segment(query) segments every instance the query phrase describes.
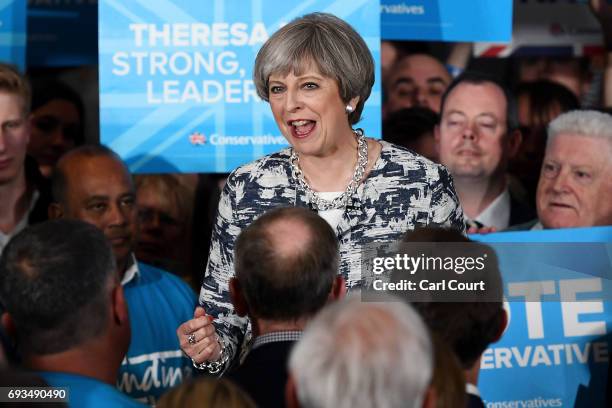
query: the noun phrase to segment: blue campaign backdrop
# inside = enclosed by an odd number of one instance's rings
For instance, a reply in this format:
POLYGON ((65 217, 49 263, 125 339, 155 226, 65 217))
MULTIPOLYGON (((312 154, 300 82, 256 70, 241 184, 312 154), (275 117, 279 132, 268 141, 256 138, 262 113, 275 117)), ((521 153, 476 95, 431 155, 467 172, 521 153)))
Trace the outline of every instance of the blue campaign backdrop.
POLYGON ((509 326, 500 341, 492 345, 483 355, 479 383, 480 390, 487 407, 604 407, 610 348, 612 344, 612 227, 555 230, 500 233, 471 236, 477 240, 490 243, 498 252, 504 282, 506 305, 510 318, 509 326))
MULTIPOLYGON (((256 53, 268 36, 284 24, 304 14, 316 11, 329 12, 349 22, 364 37, 374 56, 378 73, 380 39, 379 2, 368 0, 311 0, 307 1, 251 0, 219 0, 203 2, 199 0, 138 0, 127 2, 116 0, 99 0, 99 44, 101 141, 120 154, 134 173, 164 172, 228 172, 240 165, 287 146, 286 142, 277 128, 268 105, 257 98, 251 77, 256 53)), ((380 88, 378 74, 377 81, 365 108, 362 122, 358 124, 368 136, 380 137, 380 88)))
POLYGON ((381 16, 381 38, 392 40, 456 41, 510 42, 512 34, 512 0, 472 0, 468 1, 446 0, 412 0, 408 2, 401 0, 381 0, 380 10, 381 16))
POLYGON ((22 71, 25 70, 26 34, 26 8, 27 2, 22 0, 0 0, 0 61, 11 63, 19 67, 22 71))

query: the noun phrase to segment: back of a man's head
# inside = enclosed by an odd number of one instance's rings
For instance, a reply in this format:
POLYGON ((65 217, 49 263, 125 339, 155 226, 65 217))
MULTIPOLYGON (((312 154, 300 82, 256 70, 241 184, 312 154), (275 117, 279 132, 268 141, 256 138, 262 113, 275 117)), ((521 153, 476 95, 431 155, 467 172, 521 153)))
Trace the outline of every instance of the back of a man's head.
POLYGON ((24 356, 53 354, 72 349, 100 335, 108 324, 110 292, 116 279, 114 272, 115 268, 112 251, 102 232, 93 226, 80 221, 63 219, 45 222, 27 228, 14 237, 6 247, 0 260, 0 298, 12 320, 19 349, 24 356))
POLYGON ((446 301, 442 298, 424 302, 414 302, 413 305, 429 328, 448 344, 457 356, 463 369, 471 368, 490 344, 498 340, 505 326, 506 316, 503 307, 502 280, 495 252, 487 245, 472 241, 455 230, 424 228, 407 233, 402 240, 408 248, 417 243, 420 252, 424 243, 432 243, 436 251, 435 255, 445 258, 445 255, 469 257, 473 258, 478 254, 487 256, 484 269, 473 269, 461 276, 449 271, 459 281, 476 280, 485 282, 486 293, 470 292, 446 294, 448 296, 454 295, 462 301, 446 301))
POLYGON ((325 305, 335 280, 338 274, 339 246, 336 236, 327 222, 315 213, 305 208, 277 208, 264 214, 243 230, 236 241, 235 254, 236 277, 239 282, 251 315, 263 319, 281 321, 293 320, 312 316, 325 305))
POLYGON ((316 316, 306 330, 301 341, 294 347, 289 363, 289 367, 297 401, 301 408, 346 408, 363 407, 394 408, 421 407, 426 397, 433 370, 432 346, 427 329, 416 312, 409 305, 390 297, 383 302, 371 303, 361 302, 358 297, 350 297, 342 301, 329 305, 316 316))

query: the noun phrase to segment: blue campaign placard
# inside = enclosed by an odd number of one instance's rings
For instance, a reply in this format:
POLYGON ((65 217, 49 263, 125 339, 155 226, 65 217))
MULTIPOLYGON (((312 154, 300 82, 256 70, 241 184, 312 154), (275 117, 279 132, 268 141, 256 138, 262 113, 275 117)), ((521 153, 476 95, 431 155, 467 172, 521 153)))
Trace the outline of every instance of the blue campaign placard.
POLYGON ((486 407, 604 407, 612 336, 612 227, 598 227, 539 231, 501 233, 473 236, 472 238, 491 244, 498 254, 504 283, 506 308, 509 313, 509 324, 500 341, 494 344, 482 355, 479 386, 486 407))
POLYGON ((472 0, 468 1, 446 0, 381 0, 381 38, 387 40, 457 41, 470 42, 474 41, 491 42, 510 42, 512 35, 512 0, 472 0))
MULTIPOLYGON (((131 171, 139 173, 185 172, 228 172, 240 165, 287 146, 286 141, 276 126, 268 104, 257 97, 252 79, 252 71, 257 51, 273 32, 296 17, 315 11, 331 13, 349 22, 364 38, 372 52, 379 72, 380 25, 378 15, 380 2, 368 0, 322 0, 300 1, 258 0, 219 0, 203 2, 199 0, 138 0, 127 2, 116 0, 99 0, 100 119, 101 125, 101 142, 116 151, 128 164, 131 171)), ((381 132, 380 115, 380 84, 377 80, 358 127, 362 127, 367 136, 379 137, 381 132)))
POLYGON ((23 71, 25 67, 26 37, 26 8, 27 2, 22 0, 0 0, 0 61, 16 65, 23 71))

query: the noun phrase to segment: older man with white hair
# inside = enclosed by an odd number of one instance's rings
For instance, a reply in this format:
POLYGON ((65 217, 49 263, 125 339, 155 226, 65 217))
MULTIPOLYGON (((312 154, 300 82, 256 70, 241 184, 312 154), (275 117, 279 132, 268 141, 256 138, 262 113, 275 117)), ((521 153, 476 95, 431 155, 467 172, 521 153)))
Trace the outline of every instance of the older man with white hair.
POLYGON ((351 297, 325 308, 307 328, 301 340, 293 349, 289 364, 290 376, 287 388, 287 406, 306 408, 340 408, 371 407, 386 408, 429 407, 435 405, 434 393, 430 387, 432 372, 432 347, 426 327, 411 306, 389 297, 382 303, 362 303, 358 297, 351 297))
POLYGON ((612 159, 612 115, 596 111, 577 110, 565 113, 559 116, 549 124, 547 144, 536 195, 538 220, 522 225, 522 229, 550 229, 612 225, 612 159))

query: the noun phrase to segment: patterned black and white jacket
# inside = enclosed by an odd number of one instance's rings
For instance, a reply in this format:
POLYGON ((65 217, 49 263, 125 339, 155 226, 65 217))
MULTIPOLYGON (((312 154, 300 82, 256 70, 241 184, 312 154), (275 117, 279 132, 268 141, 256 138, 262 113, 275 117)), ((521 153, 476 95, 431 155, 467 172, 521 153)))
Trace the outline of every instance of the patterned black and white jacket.
MULTIPOLYGON (((405 232, 420 226, 440 226, 465 230, 464 217, 449 173, 443 166, 436 164, 408 150, 383 141, 378 141, 383 145, 380 156, 367 177, 358 188, 337 227, 336 231, 340 244, 340 272, 346 280, 348 292, 361 286, 361 250, 367 243, 387 243, 398 240, 405 232)), ((250 325, 247 318, 242 318, 234 314, 229 294, 228 283, 234 272, 234 243, 240 231, 268 210, 276 207, 299 206, 309 208, 308 198, 294 178, 290 161, 290 150, 288 148, 240 167, 230 174, 220 199, 216 221, 213 230, 209 258, 199 298, 207 313, 215 317, 215 326, 234 359, 240 346, 242 352, 246 351, 250 334, 250 325)))

